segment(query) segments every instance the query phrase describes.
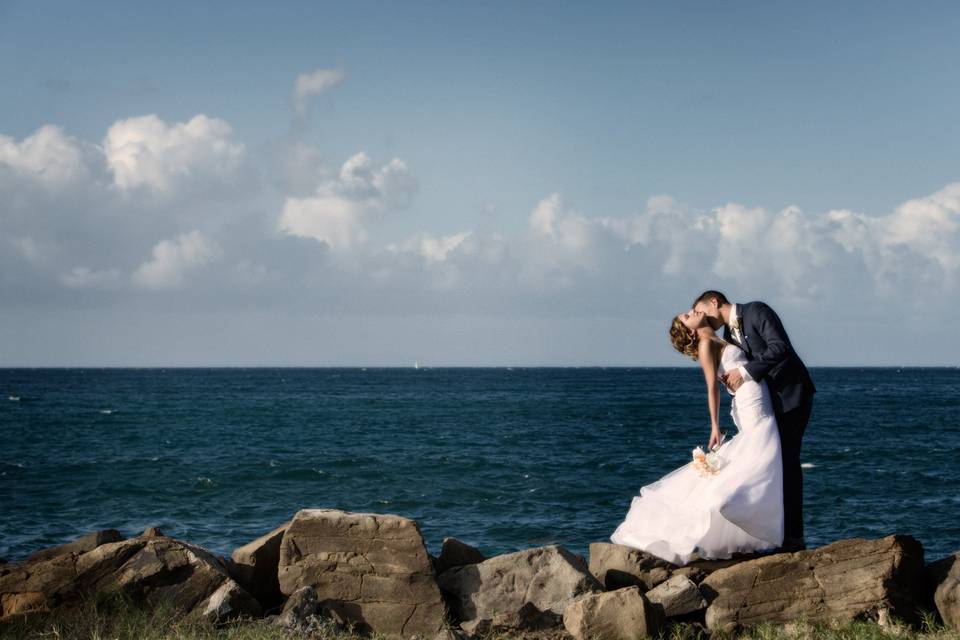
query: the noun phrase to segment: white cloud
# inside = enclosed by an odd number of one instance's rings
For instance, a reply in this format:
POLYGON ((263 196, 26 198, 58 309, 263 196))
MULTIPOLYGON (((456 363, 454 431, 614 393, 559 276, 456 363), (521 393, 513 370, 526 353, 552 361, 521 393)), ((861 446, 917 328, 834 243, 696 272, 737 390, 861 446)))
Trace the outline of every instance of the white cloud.
POLYGON ((154 246, 151 259, 141 265, 133 274, 133 279, 136 284, 147 289, 162 289, 175 287, 181 284, 186 273, 209 263, 222 255, 222 250, 218 244, 204 236, 201 232, 196 230, 180 235, 175 240, 163 240, 154 246))
POLYGON ((87 154, 80 142, 65 133, 60 127, 53 125, 45 125, 19 143, 9 137, 0 135, 0 168, 6 167, 17 175, 36 182, 48 188, 60 189, 90 178, 87 154))
POLYGON ((437 263, 446 261, 452 252, 463 245, 474 233, 466 231, 446 236, 440 236, 424 232, 418 234, 399 243, 394 243, 387 246, 387 251, 395 253, 406 252, 416 254, 428 263, 437 263))
POLYGON ((352 249, 364 243, 368 236, 365 227, 368 217, 392 209, 402 208, 409 205, 417 188, 417 182, 403 161, 397 158, 377 167, 365 153, 361 152, 346 160, 335 178, 321 181, 312 197, 287 197, 284 203, 278 225, 280 231, 289 235, 312 238, 325 243, 333 249, 340 251, 352 249))
POLYGON ((340 84, 346 77, 346 72, 341 69, 321 69, 306 73, 302 73, 297 76, 294 89, 294 101, 297 112, 302 116, 306 111, 310 99, 340 84))
POLYGON ((115 122, 109 129, 103 141, 102 148, 116 185, 122 192, 143 188, 159 194, 167 194, 179 185, 213 183, 230 180, 241 167, 245 156, 245 145, 233 140, 232 128, 226 122, 200 114, 184 123, 168 124, 155 115, 141 116, 115 122))

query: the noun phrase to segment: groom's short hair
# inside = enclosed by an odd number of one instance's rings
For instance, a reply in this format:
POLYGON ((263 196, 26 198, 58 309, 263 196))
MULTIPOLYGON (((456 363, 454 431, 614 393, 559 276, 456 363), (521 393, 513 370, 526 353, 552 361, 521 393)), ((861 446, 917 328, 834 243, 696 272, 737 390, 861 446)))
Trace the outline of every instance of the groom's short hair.
POLYGON ((699 303, 707 301, 714 298, 717 299, 718 305, 721 306, 730 303, 723 293, 715 290, 707 290, 700 295, 695 301, 693 306, 695 306, 699 303))

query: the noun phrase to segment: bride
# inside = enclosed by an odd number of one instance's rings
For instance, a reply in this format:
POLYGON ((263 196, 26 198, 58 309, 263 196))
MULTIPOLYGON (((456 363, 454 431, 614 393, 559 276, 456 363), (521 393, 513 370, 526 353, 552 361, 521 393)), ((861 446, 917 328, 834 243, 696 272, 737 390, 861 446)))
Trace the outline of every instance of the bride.
POLYGON ((766 382, 745 381, 733 396, 731 414, 738 429, 737 435, 722 445, 719 427, 719 381, 724 372, 745 364, 748 358, 740 348, 717 337, 703 313, 692 310, 675 317, 670 330, 672 344, 681 353, 699 361, 706 380, 711 429, 708 448, 715 453, 710 459, 720 466, 713 474, 693 464, 686 464, 653 483, 642 487, 639 495, 634 497, 625 519, 611 535, 612 542, 642 550, 676 564, 687 564, 695 554, 708 559, 730 558, 732 554, 771 550, 782 544, 784 531, 780 442, 770 394, 766 382))

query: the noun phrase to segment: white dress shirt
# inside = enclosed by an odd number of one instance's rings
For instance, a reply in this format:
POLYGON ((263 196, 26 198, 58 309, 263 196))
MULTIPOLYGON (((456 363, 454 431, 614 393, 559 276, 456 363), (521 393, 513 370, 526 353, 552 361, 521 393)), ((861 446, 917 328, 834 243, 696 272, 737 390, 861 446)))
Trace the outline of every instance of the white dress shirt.
MULTIPOLYGON (((731 336, 741 345, 744 344, 742 332, 736 328, 738 323, 739 316, 738 311, 739 311, 737 303, 732 303, 729 318, 728 326, 731 332, 731 336)), ((752 381, 753 379, 747 371, 745 366, 741 366, 737 368, 744 381, 752 381)))

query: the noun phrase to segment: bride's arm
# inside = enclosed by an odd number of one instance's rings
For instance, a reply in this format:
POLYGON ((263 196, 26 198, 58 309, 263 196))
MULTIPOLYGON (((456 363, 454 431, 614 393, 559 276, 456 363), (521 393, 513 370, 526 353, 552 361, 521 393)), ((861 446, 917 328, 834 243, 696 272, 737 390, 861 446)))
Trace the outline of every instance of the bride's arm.
POLYGON ((717 372, 718 367, 711 341, 706 339, 701 339, 698 346, 698 353, 699 361, 704 373, 708 398, 708 407, 711 424, 711 433, 708 448, 712 447, 719 442, 720 435, 719 424, 719 406, 720 402, 719 383, 717 372))

